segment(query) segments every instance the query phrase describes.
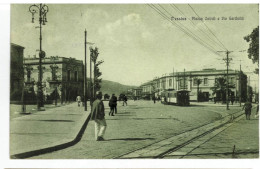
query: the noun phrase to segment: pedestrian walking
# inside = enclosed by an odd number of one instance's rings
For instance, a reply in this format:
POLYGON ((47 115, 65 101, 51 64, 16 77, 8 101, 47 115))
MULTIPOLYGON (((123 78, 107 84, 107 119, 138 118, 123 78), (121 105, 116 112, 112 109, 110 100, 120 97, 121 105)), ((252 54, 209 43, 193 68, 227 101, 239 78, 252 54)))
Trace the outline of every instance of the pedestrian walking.
POLYGON ((250 120, 250 118, 252 106, 251 102, 250 102, 248 98, 247 103, 246 101, 242 109, 243 110, 245 110, 246 120, 250 120))
POLYGON ((81 96, 78 95, 76 99, 77 104, 78 102, 78 107, 80 107, 81 101, 81 96))
POLYGON ((110 116, 114 116, 114 109, 113 102, 113 98, 111 97, 109 101, 109 105, 110 109, 109 116, 112 115, 110 116))
POLYGON ((107 126, 105 118, 105 111, 103 101, 101 100, 102 98, 102 92, 98 91, 96 94, 96 99, 93 103, 91 114, 91 121, 92 119, 95 123, 95 137, 96 141, 104 141, 104 136, 106 129, 107 126))
POLYGON ((111 96, 112 100, 112 105, 114 109, 115 114, 117 114, 117 98, 114 93, 113 95, 112 93, 112 98, 111 96))
POLYGON ((127 107, 127 96, 125 94, 123 97, 123 107, 125 103, 127 107))
POLYGON ((156 101, 156 97, 154 96, 153 95, 152 99, 155 105, 156 101))
POLYGON ((231 102, 232 106, 235 100, 235 97, 233 95, 231 98, 231 102))

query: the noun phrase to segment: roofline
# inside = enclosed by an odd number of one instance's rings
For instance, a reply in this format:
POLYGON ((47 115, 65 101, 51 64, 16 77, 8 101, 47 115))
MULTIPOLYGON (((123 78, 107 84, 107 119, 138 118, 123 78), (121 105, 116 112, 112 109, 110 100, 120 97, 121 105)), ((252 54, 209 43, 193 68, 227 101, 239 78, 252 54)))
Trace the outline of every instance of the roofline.
POLYGON ((22 46, 14 43, 11 43, 11 47, 13 44, 13 46, 18 47, 24 49, 26 48, 22 46))

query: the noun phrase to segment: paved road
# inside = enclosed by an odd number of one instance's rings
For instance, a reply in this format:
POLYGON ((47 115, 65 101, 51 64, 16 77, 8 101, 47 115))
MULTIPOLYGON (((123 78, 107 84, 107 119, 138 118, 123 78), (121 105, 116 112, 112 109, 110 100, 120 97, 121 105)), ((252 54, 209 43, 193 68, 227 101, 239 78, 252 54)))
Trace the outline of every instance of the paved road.
POLYGON ((31 157, 35 159, 106 159, 117 158, 122 155, 166 139, 212 122, 233 112, 235 112, 241 109, 240 107, 234 106, 227 112, 223 106, 217 106, 211 107, 203 105, 196 105, 188 107, 183 107, 164 105, 157 102, 155 105, 152 101, 129 101, 127 106, 121 106, 122 102, 118 104, 118 114, 115 116, 108 116, 109 109, 107 106, 107 102, 105 102, 106 110, 106 117, 108 126, 105 137, 106 141, 98 142, 94 140, 94 123, 90 122, 80 142, 72 147, 58 151, 38 156, 31 157))

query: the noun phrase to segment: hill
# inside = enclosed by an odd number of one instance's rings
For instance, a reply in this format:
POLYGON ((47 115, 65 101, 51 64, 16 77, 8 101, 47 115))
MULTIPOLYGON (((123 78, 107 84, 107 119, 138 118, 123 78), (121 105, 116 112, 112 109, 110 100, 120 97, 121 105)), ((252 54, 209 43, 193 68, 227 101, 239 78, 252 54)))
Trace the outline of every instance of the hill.
POLYGON ((107 80, 103 80, 102 78, 101 90, 103 94, 107 94, 106 93, 110 95, 110 97, 113 93, 117 96, 119 96, 120 93, 125 92, 129 89, 138 87, 136 86, 132 86, 120 84, 120 83, 107 80))

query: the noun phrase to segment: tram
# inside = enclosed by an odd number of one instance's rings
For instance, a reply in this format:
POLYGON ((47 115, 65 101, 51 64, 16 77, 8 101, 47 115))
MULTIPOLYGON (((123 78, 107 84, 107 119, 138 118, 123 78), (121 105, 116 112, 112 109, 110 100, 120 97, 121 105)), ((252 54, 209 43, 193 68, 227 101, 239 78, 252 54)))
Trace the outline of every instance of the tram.
POLYGON ((161 94, 162 98, 161 102, 164 104, 171 105, 186 106, 190 105, 189 90, 166 90, 168 91, 163 91, 161 94))

